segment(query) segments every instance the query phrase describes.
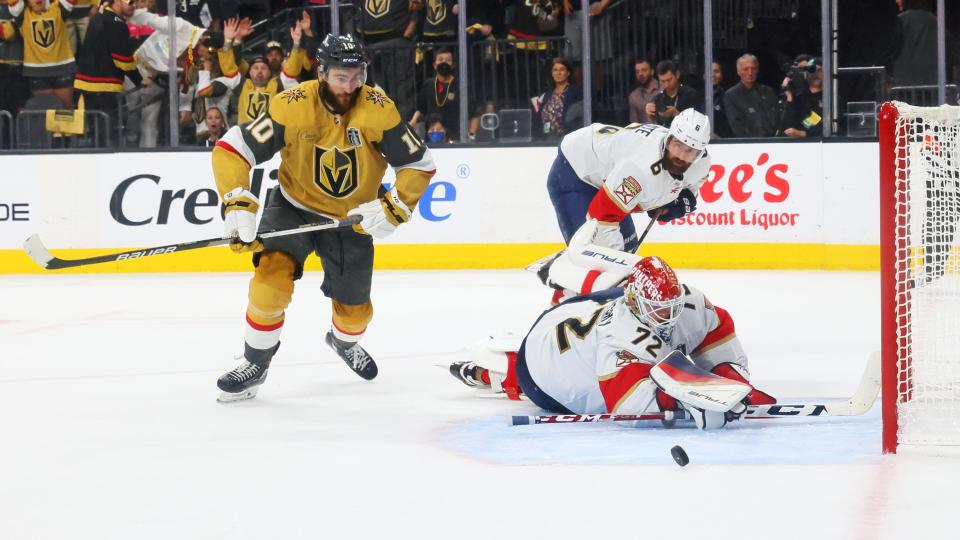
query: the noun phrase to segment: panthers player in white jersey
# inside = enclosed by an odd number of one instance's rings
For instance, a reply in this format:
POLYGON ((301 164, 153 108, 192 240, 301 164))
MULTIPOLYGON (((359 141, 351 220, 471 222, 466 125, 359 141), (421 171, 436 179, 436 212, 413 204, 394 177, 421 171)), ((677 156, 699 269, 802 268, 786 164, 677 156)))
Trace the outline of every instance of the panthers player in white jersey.
MULTIPOLYGON (((712 304, 699 289, 680 283, 672 269, 658 257, 644 258, 588 244, 582 247, 572 246, 552 267, 551 274, 568 288, 581 288, 586 294, 563 303, 543 313, 514 353, 509 344, 489 342, 478 344, 471 353, 473 360, 451 364, 451 373, 467 385, 492 390, 517 400, 523 394, 541 408, 563 414, 636 414, 687 409, 701 428, 716 428, 739 416, 747 403, 755 405, 776 403, 774 398, 749 386, 748 362, 742 346, 736 336, 732 318, 725 310, 712 304), (744 385, 743 403, 730 410, 708 411, 679 399, 683 394, 672 391, 670 384, 653 380, 655 366, 676 349, 686 353, 703 375, 697 384, 744 385), (593 286, 603 288, 626 279, 626 285, 593 292, 593 286)), ((595 220, 587 224, 596 228, 595 220)))
POLYGON ((650 124, 633 124, 623 127, 596 124, 573 131, 564 137, 548 176, 547 187, 566 244, 589 217, 600 222, 598 241, 602 246, 635 251, 638 241, 633 221, 628 218, 631 213, 643 211, 665 223, 695 210, 697 192, 706 179, 711 163, 707 150, 711 130, 708 117, 692 109, 686 109, 675 117, 669 128, 650 124))

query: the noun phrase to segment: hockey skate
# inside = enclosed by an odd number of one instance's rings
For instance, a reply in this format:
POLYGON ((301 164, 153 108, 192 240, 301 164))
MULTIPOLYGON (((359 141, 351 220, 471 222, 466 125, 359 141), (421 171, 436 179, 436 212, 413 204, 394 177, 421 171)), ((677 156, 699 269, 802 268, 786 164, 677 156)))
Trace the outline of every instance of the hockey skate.
POLYGON ((483 388, 491 386, 482 381, 479 376, 479 370, 484 369, 478 367, 474 362, 470 361, 453 362, 449 367, 450 373, 457 379, 469 387, 474 388, 483 388))
POLYGON ((216 401, 223 403, 250 399, 256 396, 260 385, 266 380, 268 369, 243 359, 237 367, 221 376, 217 382, 217 386, 222 392, 216 401))
POLYGON ((338 340, 331 332, 327 332, 325 342, 334 350, 357 375, 366 380, 372 380, 378 375, 378 368, 372 357, 357 343, 351 343, 338 340))
POLYGON ((280 344, 278 342, 273 348, 266 350, 255 349, 245 344, 244 356, 236 358, 243 360, 238 366, 220 377, 217 382, 217 386, 222 392, 217 401, 223 403, 250 399, 256 396, 260 385, 265 381, 270 363, 280 344))

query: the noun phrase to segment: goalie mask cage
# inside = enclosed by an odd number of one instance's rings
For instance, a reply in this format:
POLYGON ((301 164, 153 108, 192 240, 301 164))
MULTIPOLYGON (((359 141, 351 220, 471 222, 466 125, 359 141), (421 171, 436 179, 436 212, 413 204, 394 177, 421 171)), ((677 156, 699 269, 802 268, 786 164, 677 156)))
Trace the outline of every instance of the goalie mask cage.
POLYGON ((880 109, 879 154, 880 158, 881 302, 883 451, 887 453, 910 447, 942 447, 960 445, 960 266, 955 235, 960 209, 960 107, 916 107, 898 102, 887 102, 880 109))

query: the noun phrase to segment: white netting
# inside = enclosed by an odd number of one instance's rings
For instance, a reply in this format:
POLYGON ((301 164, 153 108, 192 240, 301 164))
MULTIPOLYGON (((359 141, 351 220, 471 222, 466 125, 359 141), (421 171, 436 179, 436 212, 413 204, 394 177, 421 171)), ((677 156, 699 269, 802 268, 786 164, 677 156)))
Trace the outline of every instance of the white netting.
POLYGON ((897 258, 897 334, 899 367, 897 408, 899 425, 898 444, 939 445, 960 445, 960 261, 955 234, 960 213, 960 107, 922 108, 896 103, 899 115, 896 126, 896 161, 897 219, 896 226, 897 258))

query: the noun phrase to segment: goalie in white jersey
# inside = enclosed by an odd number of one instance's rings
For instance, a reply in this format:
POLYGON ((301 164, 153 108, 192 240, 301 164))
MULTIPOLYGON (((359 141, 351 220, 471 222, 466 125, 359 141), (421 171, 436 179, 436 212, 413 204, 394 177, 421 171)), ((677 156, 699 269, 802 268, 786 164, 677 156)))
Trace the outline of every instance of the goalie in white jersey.
MULTIPOLYGON (((671 267, 657 257, 643 258, 589 244, 571 247, 551 268, 551 278, 565 282, 564 286, 591 292, 594 286, 605 290, 571 299, 541 314, 515 353, 509 343, 490 342, 478 345, 472 352, 473 361, 452 364, 451 373, 469 386, 488 388, 517 400, 523 394, 541 408, 561 414, 639 414, 686 409, 703 429, 721 427, 744 412, 746 405, 774 404, 777 400, 749 385, 748 360, 735 333, 733 320, 725 310, 713 304, 696 288, 680 283, 671 267), (694 394, 737 396, 719 410, 687 397, 691 388, 694 394), (675 349, 689 354, 694 365, 661 365, 675 349), (610 286, 626 279, 625 286, 610 286)), ((586 227, 597 227, 593 220, 586 227)))
POLYGON ((598 240, 599 245, 620 250, 634 251, 639 243, 630 213, 645 211, 663 223, 682 217, 695 209, 697 192, 706 179, 711 163, 707 150, 711 131, 708 117, 692 109, 686 109, 675 117, 669 128, 650 124, 633 124, 623 127, 596 124, 573 131, 564 137, 548 176, 547 187, 566 244, 589 217, 600 222, 598 240))

